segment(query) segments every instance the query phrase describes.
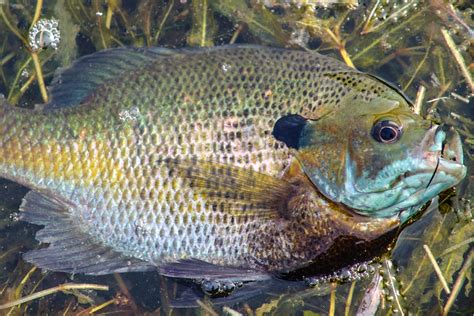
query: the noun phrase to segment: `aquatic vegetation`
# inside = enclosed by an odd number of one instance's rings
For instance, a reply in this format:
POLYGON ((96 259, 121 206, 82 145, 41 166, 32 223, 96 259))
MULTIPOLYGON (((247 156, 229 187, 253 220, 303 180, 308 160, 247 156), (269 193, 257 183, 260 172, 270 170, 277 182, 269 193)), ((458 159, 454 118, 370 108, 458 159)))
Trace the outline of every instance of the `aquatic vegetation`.
MULTIPOLYGON (((412 100, 417 97, 418 112, 431 119, 453 125, 463 137, 466 158, 471 166, 474 144, 474 126, 472 102, 472 54, 469 50, 469 43, 472 39, 472 11, 469 1, 457 1, 454 5, 441 1, 370 1, 351 6, 333 6, 331 1, 296 1, 136 1, 136 5, 120 1, 67 1, 57 0, 32 2, 11 0, 6 4, 0 4, 0 91, 13 104, 30 108, 48 98, 46 87, 58 67, 66 67, 77 57, 106 48, 122 46, 162 46, 173 47, 218 45, 225 43, 262 43, 275 46, 297 46, 334 56, 359 69, 374 73, 398 85, 412 100), (27 39, 32 25, 42 18, 58 20, 61 39, 57 50, 49 48, 35 52, 27 39)), ((389 280, 384 273, 379 281, 381 297, 378 306, 379 313, 386 314, 390 308, 418 313, 437 313, 441 311, 466 314, 474 312, 468 303, 472 297, 472 246, 474 239, 471 208, 465 200, 473 197, 472 175, 450 196, 444 196, 430 206, 430 212, 403 233, 391 255, 395 268, 389 280), (451 293, 447 294, 424 247, 429 247, 451 293), (400 294, 390 293, 398 286, 400 294), (394 295, 400 295, 397 304, 394 295)), ((67 276, 51 273, 43 275, 20 260, 19 250, 25 251, 35 246, 32 227, 13 221, 25 189, 4 181, 0 202, 0 305, 71 281, 67 276), (26 237, 20 242, 17 235, 26 237)), ((145 276, 149 283, 162 284, 145 295, 136 281, 141 277, 125 275, 121 281, 113 277, 96 279, 92 282, 111 286, 109 292, 75 292, 69 295, 55 295, 8 310, 11 314, 55 309, 59 313, 106 311, 150 311, 158 309, 167 313, 173 310, 171 301, 179 286, 157 276, 145 276), (157 291, 160 287, 171 291, 157 291)), ((362 301, 371 278, 322 288, 266 291, 264 297, 236 307, 224 302, 228 312, 251 313, 292 314, 296 308, 308 315, 319 313, 323 314, 354 313, 362 301)), ((202 299, 194 310, 211 314, 220 312, 221 307, 202 299)), ((87 277, 76 276, 73 283, 91 283, 87 277)))

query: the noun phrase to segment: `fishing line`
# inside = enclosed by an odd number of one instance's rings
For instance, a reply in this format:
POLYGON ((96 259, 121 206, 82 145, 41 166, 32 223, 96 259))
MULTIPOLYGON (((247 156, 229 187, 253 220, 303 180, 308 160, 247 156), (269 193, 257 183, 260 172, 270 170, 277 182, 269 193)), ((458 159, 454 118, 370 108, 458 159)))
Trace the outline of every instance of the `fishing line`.
POLYGON ((440 151, 440 156, 438 156, 437 163, 434 171, 433 174, 430 179, 425 189, 425 191, 426 191, 432 182, 435 176, 439 166, 441 155, 441 154, 444 149, 444 144, 441 153, 440 151))

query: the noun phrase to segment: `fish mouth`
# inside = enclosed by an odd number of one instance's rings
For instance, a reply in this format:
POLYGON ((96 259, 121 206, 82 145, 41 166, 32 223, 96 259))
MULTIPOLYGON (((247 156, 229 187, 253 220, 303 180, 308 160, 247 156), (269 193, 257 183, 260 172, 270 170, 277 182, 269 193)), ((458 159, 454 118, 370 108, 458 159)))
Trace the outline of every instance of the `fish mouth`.
POLYGON ((465 177, 467 169, 462 162, 464 162, 462 144, 460 137, 453 127, 449 127, 445 125, 434 126, 430 129, 422 142, 420 151, 415 155, 420 158, 416 171, 408 171, 401 175, 391 184, 396 186, 408 178, 422 174, 431 174, 431 178, 428 183, 427 187, 442 181, 442 175, 446 175, 454 178, 460 181, 465 177))
POLYGON ((429 178, 427 185, 413 192, 404 204, 408 201, 414 201, 418 200, 421 203, 416 203, 407 209, 401 209, 399 215, 403 222, 416 212, 415 208, 425 203, 433 197, 445 190, 456 185, 466 176, 467 170, 463 163, 464 160, 461 140, 459 134, 451 127, 440 125, 432 128, 427 134, 422 144, 420 165, 417 171, 413 172, 408 172, 404 174, 394 186, 402 186, 414 179, 425 179, 429 178))
POLYGON ((440 193, 457 184, 466 176, 467 169, 463 164, 463 154, 461 141, 458 133, 452 128, 444 126, 433 126, 426 133, 422 141, 406 159, 389 166, 386 173, 390 174, 392 170, 405 170, 382 186, 361 190, 353 181, 352 168, 346 168, 349 175, 346 187, 346 191, 342 203, 353 209, 357 214, 381 217, 398 216, 403 223, 416 213, 422 206, 440 193))
POLYGON ((431 145, 427 146, 429 143, 422 147, 422 155, 423 159, 428 165, 430 170, 432 170, 432 177, 428 185, 428 186, 435 180, 438 173, 443 173, 452 177, 458 180, 455 185, 465 177, 467 170, 463 163, 464 162, 462 145, 460 137, 454 128, 446 125, 441 125, 439 126, 434 126, 428 133, 427 137, 432 139, 431 145))

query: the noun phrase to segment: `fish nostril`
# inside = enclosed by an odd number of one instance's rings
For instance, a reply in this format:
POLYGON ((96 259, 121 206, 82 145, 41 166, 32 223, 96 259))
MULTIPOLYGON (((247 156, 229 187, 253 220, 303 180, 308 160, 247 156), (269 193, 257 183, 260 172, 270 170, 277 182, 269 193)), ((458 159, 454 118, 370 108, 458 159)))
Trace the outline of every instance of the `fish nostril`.
POLYGON ((457 133, 454 128, 446 124, 443 124, 437 127, 434 141, 435 145, 431 148, 439 151, 440 157, 446 160, 454 162, 462 162, 462 158, 460 158, 458 139, 459 137, 457 133))
POLYGON ((458 162, 458 154, 455 147, 454 148, 453 144, 443 144, 442 150, 441 153, 441 158, 454 162, 458 162))

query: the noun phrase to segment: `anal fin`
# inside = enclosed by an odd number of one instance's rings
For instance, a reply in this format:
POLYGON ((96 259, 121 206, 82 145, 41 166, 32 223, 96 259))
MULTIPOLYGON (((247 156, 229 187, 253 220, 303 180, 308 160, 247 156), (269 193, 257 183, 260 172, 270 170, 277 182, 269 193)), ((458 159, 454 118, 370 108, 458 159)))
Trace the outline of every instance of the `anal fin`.
POLYGON ((175 278, 192 279, 196 280, 203 279, 227 281, 239 281, 244 282, 261 281, 271 279, 271 275, 267 273, 245 268, 221 266, 195 259, 187 259, 160 265, 159 270, 160 274, 169 277, 175 278))
POLYGON ((71 273, 81 273, 95 275, 100 275, 118 272, 133 272, 155 270, 155 266, 135 258, 128 257, 115 251, 109 246, 103 244, 82 230, 80 226, 71 216, 73 205, 69 205, 61 200, 32 191, 25 196, 20 207, 21 214, 20 219, 35 224, 45 226, 36 235, 37 241, 49 243, 48 247, 27 252, 22 258, 27 261, 43 269, 71 273))

